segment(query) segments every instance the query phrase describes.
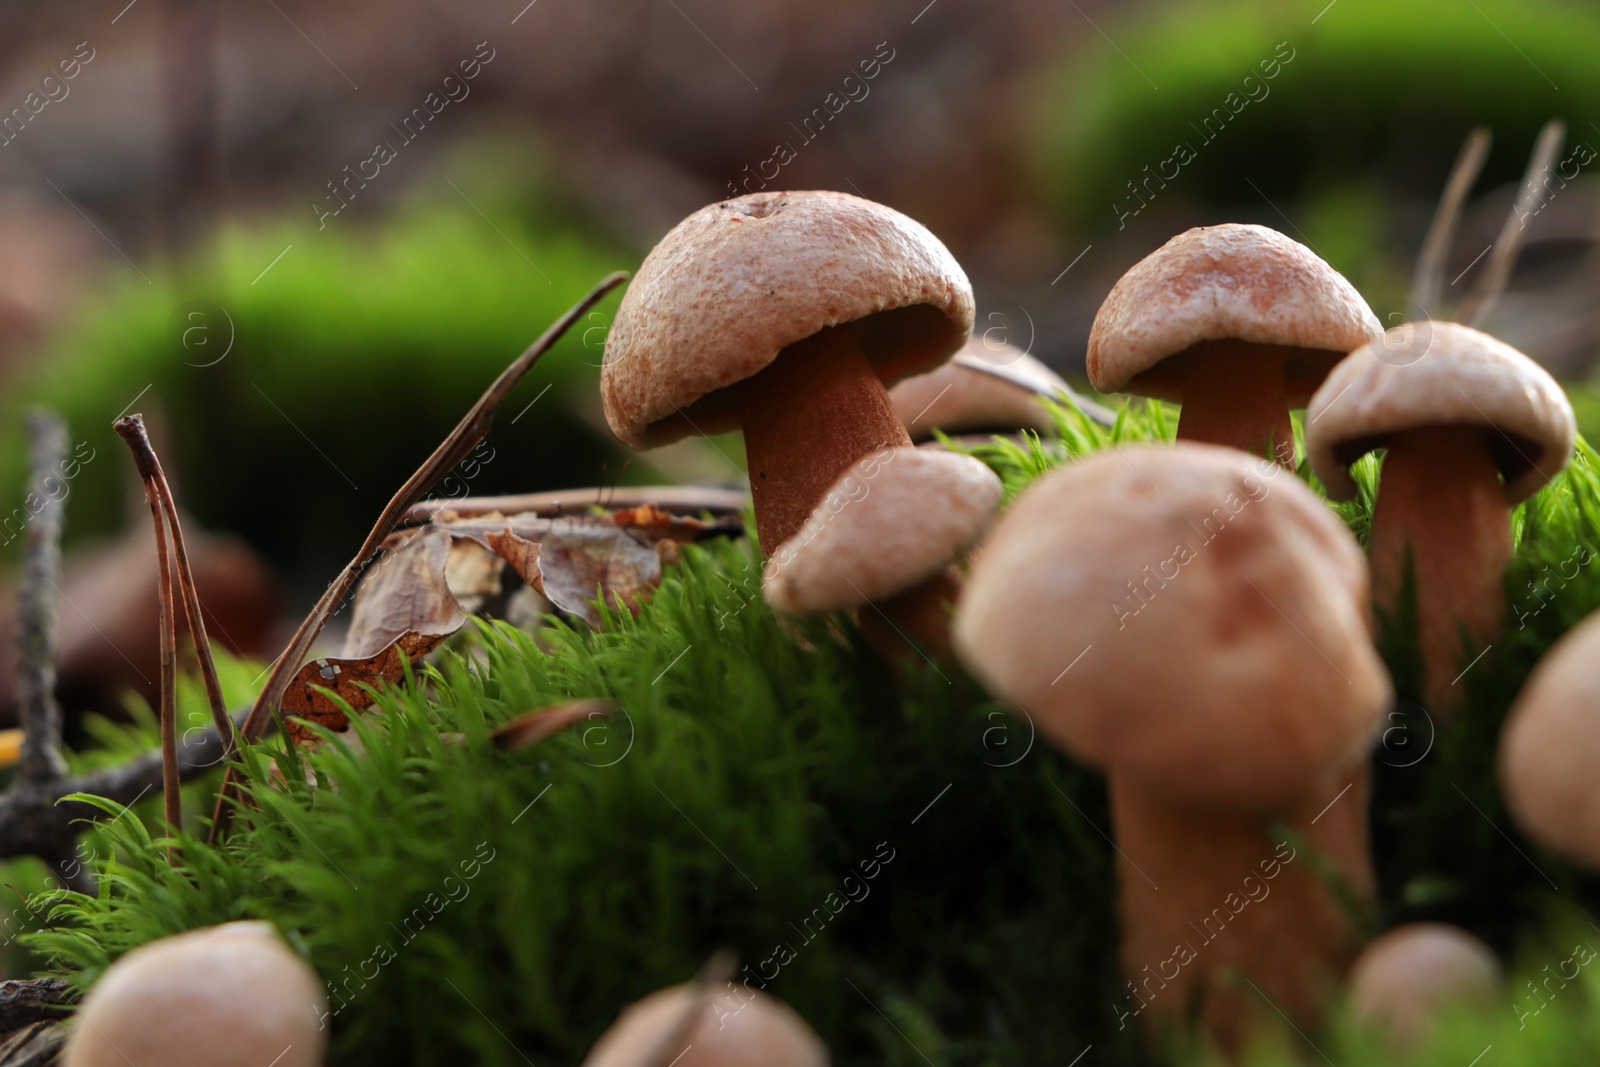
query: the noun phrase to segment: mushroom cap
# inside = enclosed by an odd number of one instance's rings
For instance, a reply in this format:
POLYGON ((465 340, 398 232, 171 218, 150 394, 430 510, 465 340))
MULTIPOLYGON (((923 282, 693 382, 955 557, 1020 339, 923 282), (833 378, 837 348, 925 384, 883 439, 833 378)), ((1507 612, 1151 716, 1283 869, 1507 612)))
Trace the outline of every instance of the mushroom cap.
POLYGON ((885 384, 935 367, 959 349, 971 331, 974 311, 970 281, 946 247, 923 225, 883 205, 834 191, 760 192, 706 206, 675 226, 646 257, 623 298, 605 348, 600 391, 609 425, 618 438, 637 448, 655 447, 691 434, 710 434, 739 428, 738 413, 725 387, 755 375, 786 347, 827 327, 856 323, 863 348, 885 384))
POLYGON ((1069 385, 1046 365, 1029 354, 1004 343, 995 344, 975 334, 955 358, 926 373, 900 380, 889 392, 891 404, 914 441, 929 436, 935 428, 950 433, 1013 428, 1047 431, 1054 425, 1040 399, 1044 394, 1056 399, 1074 394, 1069 385), (987 372, 973 363, 995 367, 1003 376, 987 372))
POLYGON ((1514 348, 1478 330, 1454 322, 1429 321, 1397 325, 1380 340, 1358 348, 1336 366, 1308 405, 1306 424, 1307 451, 1313 469, 1335 499, 1349 499, 1357 490, 1347 468, 1369 450, 1384 446, 1388 435, 1429 426, 1481 426, 1498 430, 1488 440, 1503 477, 1507 501, 1514 505, 1528 498, 1564 468, 1572 451, 1576 429, 1573 411, 1564 391, 1545 369, 1514 348))
POLYGON ((799 1015, 781 1001, 748 988, 697 991, 693 985, 685 984, 658 991, 627 1007, 592 1048, 582 1067, 641 1067, 652 1053, 661 1050, 685 1021, 686 1012, 697 1015, 679 1041, 688 1048, 672 1061, 673 1048, 661 1062, 671 1061, 678 1067, 827 1067, 829 1057, 825 1046, 799 1015), (695 1008, 696 997, 705 996, 703 1007, 695 1008))
POLYGON ((1540 661, 1518 696, 1501 734, 1498 769, 1502 793, 1514 821, 1529 837, 1551 851, 1591 869, 1600 869, 1600 795, 1595 788, 1595 767, 1600 764, 1600 630, 1600 615, 1598 611, 1561 638, 1540 661))
POLYGON ((778 612, 812 614, 846 609, 892 596, 939 572, 979 538, 999 506, 1004 492, 997 476, 978 459, 937 449, 891 448, 872 453, 848 467, 794 537, 780 545, 765 566, 763 596, 778 612))
POLYGON ((1310 249, 1266 226, 1232 223, 1191 229, 1175 237, 1129 269, 1115 285, 1095 316, 1087 348, 1087 370, 1092 385, 1101 392, 1127 391, 1181 403, 1181 380, 1162 372, 1161 362, 1203 341, 1233 340, 1308 350, 1285 365, 1290 404, 1303 405, 1340 355, 1382 335, 1381 324, 1355 288, 1310 249))
POLYGON ((73 1025, 64 1056, 64 1067, 125 1067, 128 1063, 191 1067, 320 1067, 325 1056, 327 1007, 323 987, 311 967, 283 943, 269 923, 230 922, 158 940, 134 950, 117 960, 90 990, 73 1025))
POLYGON ((1181 442, 1173 446, 1138 446, 1102 452, 1050 472, 1023 493, 980 548, 957 608, 952 637, 961 660, 995 693, 1026 711, 1047 738, 1085 762, 1105 768, 1173 801, 1265 811, 1293 805, 1313 780, 1363 753, 1391 696, 1390 683, 1369 636, 1367 568, 1357 542, 1324 503, 1291 473, 1235 449, 1181 442))
POLYGON ((1478 938, 1460 928, 1441 923, 1421 922, 1404 925, 1386 932, 1365 948, 1350 972, 1350 1003, 1356 1018, 1383 1025, 1402 1048, 1416 1048, 1429 1036, 1441 1012, 1451 1007, 1491 1008, 1504 983, 1501 968, 1492 950, 1478 938))

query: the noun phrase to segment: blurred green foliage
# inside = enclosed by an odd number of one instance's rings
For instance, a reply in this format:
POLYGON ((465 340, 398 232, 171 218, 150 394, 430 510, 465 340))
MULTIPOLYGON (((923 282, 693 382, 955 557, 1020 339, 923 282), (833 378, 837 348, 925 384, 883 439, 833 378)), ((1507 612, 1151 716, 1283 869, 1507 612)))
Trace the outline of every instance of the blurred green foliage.
MULTIPOLYGON (((125 409, 145 412, 168 470, 178 475, 181 502, 208 526, 240 530, 279 564, 313 578, 329 574, 349 555, 382 506, 507 363, 607 272, 634 263, 569 221, 530 212, 513 197, 462 179, 463 195, 405 204, 372 229, 353 218, 331 218, 323 231, 283 220, 228 229, 194 263, 123 283, 92 304, 3 403, 0 499, 20 500, 24 460, 19 412, 30 403, 51 404, 68 419, 75 442, 87 441, 96 452, 72 483, 70 535, 117 526, 132 479, 131 464, 110 423, 125 409)), ((446 494, 522 491, 599 483, 603 464, 618 451, 608 434, 574 415, 573 397, 597 411, 598 367, 614 298, 568 335, 507 401, 473 471, 460 471, 446 494), (525 419, 517 416, 534 397, 542 397, 525 419)))
POLYGON ((1587 121, 1600 113, 1600 9, 1556 0, 1298 0, 1290 4, 1232 0, 1215 4, 1174 4, 1102 25, 1115 47, 1093 34, 1048 78, 1037 117, 1039 174, 1047 197, 1070 223, 1097 232, 1119 229, 1118 208, 1138 208, 1127 183, 1139 185, 1184 143, 1195 153, 1164 186, 1155 180, 1148 218, 1187 203, 1239 208, 1304 241, 1303 226, 1328 260, 1367 287, 1360 262, 1381 244, 1389 198, 1428 203, 1435 199, 1464 136, 1473 125, 1489 125, 1497 138, 1480 187, 1518 179, 1540 125, 1552 116, 1566 119, 1573 140, 1600 137, 1587 121), (1347 226, 1314 225, 1299 210, 1329 195, 1335 199, 1316 210, 1338 216, 1347 226), (1261 64, 1293 54, 1267 79, 1261 64), (1225 120, 1200 129, 1219 107, 1225 120))

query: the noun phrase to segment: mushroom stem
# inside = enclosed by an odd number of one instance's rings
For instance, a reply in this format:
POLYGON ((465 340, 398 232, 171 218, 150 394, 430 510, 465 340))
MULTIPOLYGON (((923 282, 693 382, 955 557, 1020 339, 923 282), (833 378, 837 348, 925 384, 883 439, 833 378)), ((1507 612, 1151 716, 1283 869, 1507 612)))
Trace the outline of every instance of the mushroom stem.
POLYGON ((1423 695, 1430 711, 1449 717, 1457 701, 1451 684, 1461 666, 1484 650, 1502 624, 1505 607, 1503 573, 1513 554, 1509 507, 1484 427, 1423 427, 1392 436, 1382 468, 1380 490, 1373 517, 1370 548, 1374 604, 1392 615, 1399 607, 1408 552, 1415 577, 1419 645, 1423 660, 1423 695))
POLYGON ((1129 998, 1120 1010, 1140 1014, 1147 1033, 1181 1025, 1196 1011, 1204 1031, 1228 1053, 1237 1052, 1252 1029, 1283 1014, 1299 1027, 1316 1026, 1337 982, 1357 955, 1362 943, 1349 908, 1335 895, 1318 866, 1327 863, 1359 902, 1370 901, 1374 891, 1366 825, 1368 772, 1362 763, 1311 792, 1294 811, 1276 814, 1199 807, 1166 799, 1114 773, 1108 785, 1119 856, 1121 959, 1129 998), (1271 832, 1274 820, 1287 824, 1300 839, 1291 843, 1271 832))
POLYGON ((1280 347, 1233 341, 1200 342, 1169 362, 1179 363, 1173 370, 1182 375, 1182 405, 1177 438, 1232 447, 1258 455, 1268 455, 1284 466, 1293 468, 1295 452, 1294 438, 1285 383, 1286 352, 1280 347))
POLYGON ((798 531, 841 472, 852 463, 877 449, 912 445, 906 429, 895 414, 885 388, 861 346, 856 331, 848 326, 827 328, 785 348, 772 363, 737 387, 753 501, 761 545, 768 554, 798 531))
POLYGON ((961 591, 961 582, 954 568, 948 568, 897 595, 860 607, 858 615, 860 631, 872 647, 891 662, 898 662, 919 650, 936 663, 955 662, 950 636, 950 619, 953 606, 961 591))

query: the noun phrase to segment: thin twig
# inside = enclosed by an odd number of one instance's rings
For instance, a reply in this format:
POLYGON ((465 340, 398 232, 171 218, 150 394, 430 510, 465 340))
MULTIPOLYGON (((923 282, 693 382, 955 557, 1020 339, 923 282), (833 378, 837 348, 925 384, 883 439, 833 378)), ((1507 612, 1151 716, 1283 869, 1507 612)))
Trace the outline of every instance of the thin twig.
MULTIPOLYGON (((343 601, 388 535, 396 528, 409 508, 421 499, 431 486, 455 467, 489 433, 497 407, 527 372, 590 309, 627 278, 626 273, 614 271, 552 325, 498 376, 455 428, 387 504, 356 554, 317 602, 274 665, 241 730, 243 739, 255 739, 266 732, 294 675, 335 608, 343 601)), ((232 811, 233 771, 230 767, 220 791, 211 835, 213 840, 226 825, 232 811)))
POLYGON ((1433 311, 1441 292, 1445 264, 1459 228, 1461 212, 1467 196, 1480 173, 1492 140, 1491 132, 1484 126, 1471 131, 1462 146, 1435 211, 1415 265, 1412 284, 1413 313, 1429 318, 1437 318, 1433 311))
POLYGON ((431 521, 442 512, 453 512, 460 518, 480 517, 497 512, 504 515, 534 514, 543 517, 586 514, 591 507, 600 507, 603 493, 606 509, 624 509, 651 504, 670 514, 696 514, 703 512, 719 515, 738 513, 749 505, 749 495, 744 489, 692 486, 626 486, 615 488, 592 487, 519 494, 487 496, 469 496, 452 499, 423 501, 409 508, 402 519, 408 523, 431 521))
POLYGON ((159 706, 165 816, 174 833, 181 828, 181 793, 177 770, 176 692, 176 626, 172 576, 165 518, 148 460, 154 457, 145 439, 143 451, 139 446, 139 439, 144 437, 142 417, 136 414, 118 420, 113 427, 130 447, 142 478, 154 528, 158 565, 160 663, 159 706))
POLYGON ((1554 164, 1565 135, 1565 124, 1553 118, 1542 129, 1530 158, 1524 180, 1481 274, 1457 311, 1456 320, 1468 326, 1477 326, 1487 317, 1504 291, 1526 239, 1527 230, 1525 220, 1542 194, 1537 179, 1554 164))
POLYGON ((173 491, 150 441, 141 415, 135 414, 122 421, 131 423, 130 431, 123 435, 134 455, 141 477, 157 493, 171 535, 178 587, 184 599, 189 631, 199 664, 204 690, 220 736, 225 739, 224 760, 231 755, 236 744, 233 724, 224 699, 211 645, 204 622, 197 584, 193 572, 173 491))
POLYGON ((55 695, 58 603, 61 572, 60 542, 66 486, 62 478, 68 443, 66 426, 58 416, 42 410, 32 413, 27 420, 32 476, 30 498, 41 502, 28 529, 18 599, 18 637, 20 649, 16 685, 24 737, 20 759, 20 774, 27 782, 44 783, 64 777, 67 769, 61 750, 62 711, 55 695))

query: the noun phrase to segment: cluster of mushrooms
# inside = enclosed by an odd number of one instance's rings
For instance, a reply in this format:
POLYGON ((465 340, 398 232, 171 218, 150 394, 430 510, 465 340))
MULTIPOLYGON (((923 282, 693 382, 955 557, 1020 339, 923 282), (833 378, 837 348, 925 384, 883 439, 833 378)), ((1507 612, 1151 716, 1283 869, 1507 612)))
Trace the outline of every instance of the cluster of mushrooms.
MULTIPOLYGON (((1371 749, 1394 690, 1373 644, 1374 613, 1415 605, 1427 708, 1443 729, 1464 710, 1458 673, 1494 642, 1507 610, 1501 578, 1512 553, 1511 510, 1561 472, 1574 447, 1573 411, 1556 381, 1522 353, 1466 325, 1424 320, 1385 331, 1356 289, 1306 247, 1266 227, 1230 224, 1186 231, 1136 265, 1114 286, 1094 321, 1087 361, 1092 385, 1181 404, 1177 443, 1112 448, 1064 465, 1033 483, 1001 517, 1001 482, 977 459, 913 441, 930 433, 1049 427, 1036 395, 1071 396, 1066 384, 1030 356, 973 339, 974 298, 963 268, 926 228, 892 209, 840 192, 760 193, 710 205, 681 222, 648 255, 624 297, 606 347, 601 392, 612 431, 636 449, 739 429, 744 439, 768 603, 786 615, 854 611, 864 636, 887 655, 953 659, 1035 722, 1041 736, 1106 777, 1117 850, 1124 1000, 1115 1010, 1156 1037, 1192 1021, 1223 1051, 1239 1051, 1256 1026, 1280 1018, 1311 1029, 1346 985, 1352 1006, 1405 1046, 1421 1041, 1446 1005, 1492 1002, 1502 978, 1494 954, 1468 932, 1436 924, 1405 925, 1364 946, 1359 917, 1375 898, 1367 813, 1371 749), (1367 554, 1319 495, 1298 478, 1290 409, 1304 407, 1309 466, 1335 499, 1358 492, 1350 467, 1373 450, 1386 450, 1367 554)), ((1507 723, 1500 762, 1507 805, 1530 838, 1600 869, 1600 794, 1587 779, 1600 750, 1600 715, 1594 714, 1600 617, 1579 626, 1541 664, 1507 723)), ((828 1052, 796 1013, 768 995, 689 984, 660 992, 627 1009, 588 1056, 589 1067, 713 1067, 729 1064, 823 1067, 828 1052)), ((162 942, 120 960, 88 998, 66 1062, 73 1067, 115 1062, 100 1049, 137 1022, 146 987, 116 977, 162 951, 162 942)), ((258 930, 225 951, 288 952, 258 930)), ((308 975, 286 966, 279 980, 299 990, 308 975)), ((302 1046, 311 1065, 322 1055, 313 1032, 302 1046)), ((188 951, 224 952, 222 942, 197 940, 188 951)))

